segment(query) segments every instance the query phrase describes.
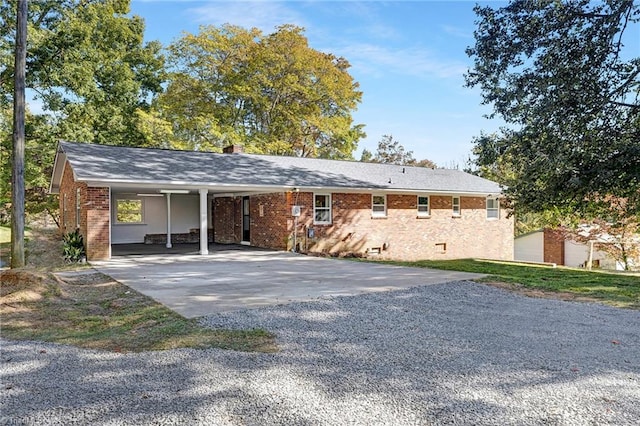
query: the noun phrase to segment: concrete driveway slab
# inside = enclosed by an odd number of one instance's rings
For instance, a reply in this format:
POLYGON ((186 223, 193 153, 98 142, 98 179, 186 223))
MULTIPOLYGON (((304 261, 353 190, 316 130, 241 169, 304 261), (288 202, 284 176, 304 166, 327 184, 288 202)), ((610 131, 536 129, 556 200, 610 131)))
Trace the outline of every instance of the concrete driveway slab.
POLYGON ((323 297, 352 295, 401 289, 423 285, 474 279, 482 275, 468 273, 404 267, 307 256, 293 253, 250 249, 246 250, 222 250, 206 255, 156 255, 115 257, 108 262, 92 262, 94 268, 171 308, 187 318, 262 306, 317 299, 323 297))

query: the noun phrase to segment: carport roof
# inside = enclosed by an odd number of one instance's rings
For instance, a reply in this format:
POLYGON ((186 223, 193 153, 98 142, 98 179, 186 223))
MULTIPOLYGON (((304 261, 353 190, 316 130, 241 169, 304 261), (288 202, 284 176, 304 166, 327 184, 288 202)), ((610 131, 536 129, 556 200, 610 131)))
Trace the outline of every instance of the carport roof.
POLYGON ((216 153, 128 147, 66 142, 60 142, 55 162, 51 188, 51 193, 58 193, 66 160, 70 164, 76 180, 96 185, 114 186, 135 184, 168 187, 190 187, 217 188, 221 187, 327 189, 398 191, 404 190, 426 192, 496 195, 501 192, 499 185, 493 182, 458 170, 440 169, 383 164, 295 157, 246 154, 222 154, 216 153))

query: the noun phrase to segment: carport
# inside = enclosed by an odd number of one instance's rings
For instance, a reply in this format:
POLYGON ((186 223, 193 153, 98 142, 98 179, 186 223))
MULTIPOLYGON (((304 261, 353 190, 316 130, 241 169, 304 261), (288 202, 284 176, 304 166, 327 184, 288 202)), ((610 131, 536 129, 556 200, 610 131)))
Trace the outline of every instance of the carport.
POLYGON ((424 285, 474 279, 482 275, 459 272, 405 267, 337 259, 322 258, 236 245, 216 245, 216 249, 203 256, 197 253, 115 256, 109 261, 91 263, 96 269, 165 305, 188 318, 263 306, 310 300, 325 297, 348 296, 370 292, 389 291, 424 285))

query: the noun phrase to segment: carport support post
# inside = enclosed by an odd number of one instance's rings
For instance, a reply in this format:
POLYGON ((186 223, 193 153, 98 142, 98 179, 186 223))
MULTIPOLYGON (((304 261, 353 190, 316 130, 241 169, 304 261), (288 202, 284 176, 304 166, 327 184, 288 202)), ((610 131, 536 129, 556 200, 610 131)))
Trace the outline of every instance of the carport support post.
POLYGON ((208 255, 208 236, 207 227, 208 223, 207 218, 207 199, 208 189, 199 189, 200 201, 200 255, 208 255))
POLYGON ((167 208, 167 230, 166 247, 168 248, 172 248, 171 237, 171 193, 167 192, 166 194, 167 208))

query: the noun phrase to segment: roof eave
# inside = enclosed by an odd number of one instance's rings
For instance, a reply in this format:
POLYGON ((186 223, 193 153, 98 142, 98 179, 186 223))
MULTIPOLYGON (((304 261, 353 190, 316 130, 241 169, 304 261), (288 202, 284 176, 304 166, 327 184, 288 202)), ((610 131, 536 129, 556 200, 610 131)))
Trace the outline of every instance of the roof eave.
POLYGON ((67 157, 59 144, 56 152, 49 190, 49 194, 59 194, 62 179, 65 165, 67 161, 67 157))
POLYGON ((166 181, 149 180, 145 181, 126 179, 97 179, 77 177, 77 179, 85 182, 90 186, 118 186, 143 189, 162 188, 170 188, 195 190, 201 188, 226 190, 232 188, 247 191, 284 192, 296 189, 307 192, 329 192, 338 193, 342 192, 361 193, 369 193, 373 192, 397 194, 425 194, 469 196, 499 196, 502 192, 488 191, 447 190, 432 188, 417 189, 409 188, 396 188, 369 186, 365 187, 310 186, 296 185, 274 185, 238 184, 215 182, 166 181))

